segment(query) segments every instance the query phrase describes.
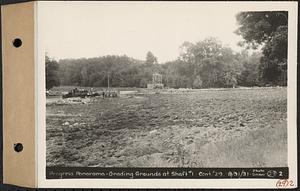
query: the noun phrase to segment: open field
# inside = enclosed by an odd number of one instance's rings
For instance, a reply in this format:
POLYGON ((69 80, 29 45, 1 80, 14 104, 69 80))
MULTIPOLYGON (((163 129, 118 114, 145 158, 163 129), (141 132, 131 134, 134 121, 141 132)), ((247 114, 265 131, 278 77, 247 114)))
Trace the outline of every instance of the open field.
POLYGON ((277 88, 228 89, 218 90, 174 90, 150 91, 143 89, 137 89, 140 94, 103 99, 101 97, 78 99, 69 102, 60 100, 61 98, 47 98, 47 117, 46 121, 47 127, 46 135, 47 139, 47 166, 88 166, 111 167, 240 167, 287 166, 287 88, 277 88))

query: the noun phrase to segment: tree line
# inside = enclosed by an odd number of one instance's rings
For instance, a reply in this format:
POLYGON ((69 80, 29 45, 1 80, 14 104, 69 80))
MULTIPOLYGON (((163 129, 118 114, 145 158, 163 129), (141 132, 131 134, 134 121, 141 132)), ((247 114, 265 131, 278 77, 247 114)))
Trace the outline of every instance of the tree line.
POLYGON ((163 83, 166 87, 175 88, 214 88, 225 87, 250 86, 286 85, 287 77, 287 12, 242 12, 235 16, 239 25, 236 33, 242 36, 245 40, 239 44, 245 48, 239 53, 234 52, 231 48, 225 46, 216 38, 210 37, 196 43, 184 42, 180 47, 180 54, 176 60, 163 63, 159 63, 157 59, 150 50, 146 55, 145 60, 140 60, 129 57, 125 55, 122 56, 110 55, 94 58, 68 59, 54 60, 46 56, 46 88, 49 89, 55 86, 62 85, 66 85, 90 87, 106 87, 109 77, 110 86, 115 87, 146 87, 147 83, 151 82, 153 73, 160 73, 163 77, 163 83), (251 51, 248 49, 258 49, 257 51, 251 51))

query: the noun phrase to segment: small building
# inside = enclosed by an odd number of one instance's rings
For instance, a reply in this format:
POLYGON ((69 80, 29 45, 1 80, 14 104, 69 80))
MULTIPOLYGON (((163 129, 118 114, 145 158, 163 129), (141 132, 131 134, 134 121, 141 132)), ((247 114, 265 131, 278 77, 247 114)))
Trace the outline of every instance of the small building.
POLYGON ((162 75, 157 73, 154 73, 152 77, 152 83, 147 84, 147 88, 150 89, 162 89, 164 86, 162 82, 162 75))

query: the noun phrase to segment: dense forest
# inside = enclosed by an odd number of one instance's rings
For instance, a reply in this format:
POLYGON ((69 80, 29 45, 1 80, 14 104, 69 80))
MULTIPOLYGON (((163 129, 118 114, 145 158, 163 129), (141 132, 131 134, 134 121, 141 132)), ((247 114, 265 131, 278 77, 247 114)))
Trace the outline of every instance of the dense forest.
POLYGON ((111 87, 146 87, 147 83, 151 82, 153 73, 160 73, 163 77, 163 82, 166 87, 175 88, 209 88, 247 86, 263 86, 278 85, 285 86, 287 82, 287 12, 241 12, 236 16, 238 28, 235 32, 243 37, 244 41, 239 44, 245 48, 239 54, 228 47, 223 45, 217 38, 210 37, 194 43, 190 42, 185 42, 179 47, 180 53, 177 59, 161 64, 152 52, 145 53, 145 60, 139 60, 125 56, 110 55, 94 58, 68 59, 62 59, 58 61, 51 59, 50 56, 46 56, 46 88, 50 89, 55 86, 63 85, 67 85, 91 87, 106 87, 109 78, 111 87))

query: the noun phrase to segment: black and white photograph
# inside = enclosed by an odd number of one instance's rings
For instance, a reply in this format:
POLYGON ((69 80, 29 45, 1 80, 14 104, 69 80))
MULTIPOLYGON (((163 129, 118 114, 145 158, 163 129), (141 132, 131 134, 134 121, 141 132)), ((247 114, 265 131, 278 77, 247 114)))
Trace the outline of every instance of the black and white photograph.
POLYGON ((287 105, 288 79, 288 26, 289 16, 288 11, 248 10, 224 4, 222 9, 202 3, 180 2, 137 2, 125 3, 91 2, 80 6, 73 2, 72 6, 68 3, 47 7, 49 15, 42 21, 48 24, 44 29, 45 59, 46 135, 46 167, 116 167, 133 168, 137 167, 216 168, 225 168, 288 167, 287 105))

